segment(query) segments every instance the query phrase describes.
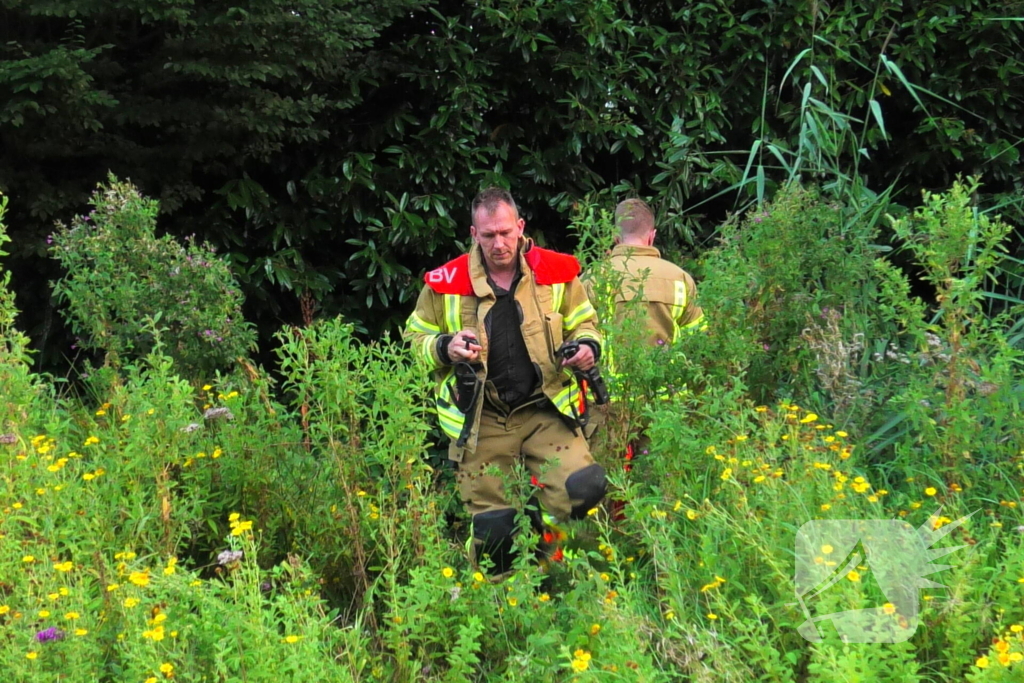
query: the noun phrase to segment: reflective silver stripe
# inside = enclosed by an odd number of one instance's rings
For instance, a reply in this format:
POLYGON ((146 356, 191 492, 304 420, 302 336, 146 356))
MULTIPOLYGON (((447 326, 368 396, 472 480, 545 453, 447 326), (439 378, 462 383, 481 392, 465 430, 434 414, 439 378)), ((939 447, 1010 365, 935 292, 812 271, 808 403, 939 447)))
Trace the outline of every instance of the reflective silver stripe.
POLYGON ((555 312, 559 312, 563 303, 565 284, 563 283, 559 283, 552 285, 552 310, 555 312))
POLYGON ((438 334, 442 331, 439 326, 429 323, 424 320, 414 312, 410 316, 407 322, 407 329, 417 333, 434 334, 438 334))
POLYGON ((680 331, 679 320, 681 320, 685 312, 687 303, 687 299, 686 282, 678 280, 674 282, 674 302, 672 306, 671 316, 673 325, 673 340, 678 339, 680 331))
POLYGON ((563 323, 564 328, 571 332, 585 320, 597 314, 589 301, 586 301, 575 308, 565 319, 563 323))
POLYGON ((446 332, 453 334, 461 330, 461 295, 445 294, 443 299, 445 324, 447 328, 446 332))

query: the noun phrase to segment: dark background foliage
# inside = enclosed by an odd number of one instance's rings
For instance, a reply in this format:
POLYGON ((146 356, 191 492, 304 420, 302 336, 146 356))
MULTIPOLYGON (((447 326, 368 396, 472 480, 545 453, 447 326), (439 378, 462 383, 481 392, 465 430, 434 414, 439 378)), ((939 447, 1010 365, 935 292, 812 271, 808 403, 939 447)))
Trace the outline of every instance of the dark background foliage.
POLYGON ((866 120, 881 115, 886 128, 867 128, 850 147, 822 150, 861 173, 867 188, 894 187, 894 201, 915 206, 922 190, 947 188, 958 173, 978 174, 985 184, 981 203, 1011 212, 1022 183, 1019 155, 1024 121, 1021 52, 1024 3, 963 0, 808 3, 789 0, 693 3, 602 0, 543 2, 424 0, 258 0, 248 3, 124 0, 0 1, 0 190, 9 195, 13 285, 41 367, 57 368, 70 343, 54 311, 48 283, 60 275, 45 246, 55 222, 84 211, 89 193, 111 171, 161 201, 161 231, 210 241, 233 262, 246 290, 249 316, 267 337, 284 322, 299 323, 314 303, 322 315, 344 314, 373 336, 393 329, 405 317, 424 270, 459 252, 466 239, 469 199, 482 186, 496 182, 514 190, 535 237, 560 248, 573 247, 567 226, 575 203, 585 197, 612 202, 630 194, 654 198, 667 245, 701 250, 724 215, 787 176, 764 149, 798 151, 807 85, 825 86, 823 107, 866 120))

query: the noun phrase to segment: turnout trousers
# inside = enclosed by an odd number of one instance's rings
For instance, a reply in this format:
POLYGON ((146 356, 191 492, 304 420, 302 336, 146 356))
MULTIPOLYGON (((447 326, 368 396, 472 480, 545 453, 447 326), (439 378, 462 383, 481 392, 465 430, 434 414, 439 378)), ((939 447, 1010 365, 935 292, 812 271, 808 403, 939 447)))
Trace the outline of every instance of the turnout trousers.
POLYGON ((569 518, 581 518, 604 497, 606 486, 604 469, 593 460, 583 434, 572 430, 549 401, 521 405, 504 416, 485 403, 480 416, 478 445, 475 451, 464 453, 456 475, 462 501, 473 520, 473 560, 489 555, 496 573, 507 572, 514 557, 511 547, 516 530, 516 511, 510 502, 512 496, 506 489, 517 475, 516 466, 521 463, 530 475, 535 501, 540 510, 560 521, 569 518))

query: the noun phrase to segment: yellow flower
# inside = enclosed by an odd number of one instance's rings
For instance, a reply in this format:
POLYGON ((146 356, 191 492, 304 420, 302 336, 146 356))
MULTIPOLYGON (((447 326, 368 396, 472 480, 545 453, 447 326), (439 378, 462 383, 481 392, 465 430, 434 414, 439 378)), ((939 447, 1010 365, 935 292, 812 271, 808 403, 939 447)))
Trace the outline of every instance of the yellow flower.
POLYGON ((813 422, 817 420, 818 416, 813 413, 809 413, 803 417, 800 421, 800 423, 805 424, 813 422))
POLYGON ((755 411, 759 413, 764 413, 768 410, 767 406, 759 406, 755 407, 755 411))
POLYGON ((716 614, 708 612, 707 616, 706 614, 707 618, 712 620, 716 620, 719 618, 716 614))
POLYGON ((481 572, 478 571, 473 574, 474 581, 481 583, 485 581, 485 577, 484 576, 481 572))
POLYGON ((149 581, 149 576, 148 572, 132 572, 129 576, 129 580, 131 583, 140 587, 144 587, 148 585, 149 581))
POLYGON ((691 520, 692 521, 696 520, 698 516, 698 514, 695 510, 689 509, 685 512, 687 519, 691 520))
POLYGON ((976 666, 983 669, 989 667, 989 660, 987 656, 982 656, 976 660, 975 665, 976 666))
POLYGON ((589 661, 581 659, 573 659, 571 665, 574 670, 581 672, 587 670, 589 667, 589 661))
POLYGON ((674 611, 670 609, 665 612, 664 616, 666 620, 673 620, 675 619, 675 615, 674 611))
POLYGON ((441 572, 445 578, 451 578, 454 574, 454 570, 450 567, 444 567, 441 572))
POLYGON ((237 522, 240 518, 240 513, 234 512, 236 513, 231 513, 229 516, 229 523, 237 522))
POLYGON ((74 567, 73 562, 69 561, 64 561, 66 562, 54 564, 54 569, 58 571, 65 572, 70 572, 74 567))
POLYGON ((727 468, 721 473, 720 478, 721 480, 726 481, 731 477, 732 473, 732 468, 727 468))
POLYGON ((848 433, 844 431, 840 430, 835 432, 835 435, 841 438, 844 438, 848 436, 848 433))
POLYGON ((34 651, 29 651, 31 652, 26 653, 26 657, 30 660, 34 660, 38 657, 38 653, 34 651))
POLYGON ((924 490, 925 495, 930 497, 936 495, 937 491, 938 490, 934 487, 929 487, 924 490))
POLYGON ((861 577, 859 573, 855 570, 851 570, 847 575, 846 578, 852 582, 859 582, 861 577))
POLYGON ((176 570, 177 558, 175 557, 169 557, 167 565, 163 570, 163 574, 169 576, 174 574, 176 570))
POLYGON ((594 623, 590 628, 590 634, 592 635, 596 635, 600 632, 601 628, 602 628, 600 624, 599 624, 594 623))
POLYGON ((233 528, 231 532, 231 536, 239 536, 246 532, 251 530, 253 522, 250 520, 246 521, 241 521, 236 524, 233 528))
POLYGON ((21 502, 16 502, 11 506, 15 509, 22 509, 23 505, 21 502))
POLYGON ((833 546, 829 545, 830 544, 826 544, 821 547, 821 551, 822 553, 827 555, 832 553, 834 549, 833 546))
POLYGON ((64 617, 67 620, 76 620, 80 618, 80 613, 72 611, 65 614, 64 617))
POLYGON ((139 604, 139 600, 133 597, 128 597, 123 602, 124 607, 129 608, 133 608, 139 604))
POLYGON ((158 679, 156 677, 150 676, 152 677, 148 677, 145 681, 145 683, 158 683, 158 679))
POLYGON ((4 615, 10 612, 10 607, 7 605, 0 605, 0 615, 4 615))
POLYGON ((159 669, 165 676, 169 677, 173 674, 174 668, 173 664, 169 663, 162 663, 159 669))
POLYGON ((41 618, 48 618, 51 614, 49 611, 44 609, 38 612, 38 616, 41 618))
POLYGON ((610 575, 606 573, 602 573, 599 575, 602 581, 606 582, 610 581, 610 575))
POLYGON ((1020 633, 1024 630, 1024 626, 1023 626, 1019 624, 1014 624, 1009 627, 1009 630, 1014 633, 1020 633))
POLYGON ((74 634, 77 636, 84 636, 88 634, 88 630, 83 628, 79 628, 75 630, 74 634))
POLYGON ((513 607, 517 606, 518 602, 517 598, 515 597, 509 597, 507 600, 509 606, 513 607))
POLYGON ((884 613, 888 615, 893 615, 896 611, 896 606, 891 603, 885 603, 882 607, 884 613))
POLYGON ((537 598, 542 602, 546 602, 550 600, 550 595, 547 593, 543 593, 537 598))
POLYGON ((820 508, 823 511, 827 511, 831 509, 831 505, 826 503, 821 505, 820 508))
POLYGON ((746 441, 749 437, 746 435, 738 435, 734 438, 737 442, 741 442, 746 441))
POLYGON ((84 445, 87 446, 94 445, 100 443, 100 440, 95 436, 90 436, 85 440, 84 445))
POLYGON ((164 626, 156 626, 154 629, 145 631, 142 633, 143 638, 148 638, 158 642, 164 639, 164 626))
POLYGON ((118 589, 121 585, 114 583, 113 584, 109 584, 106 588, 107 592, 112 592, 118 589))
POLYGON ((288 635, 282 640, 289 644, 293 644, 299 641, 302 637, 295 635, 288 635))
POLYGON ((212 388, 212 386, 208 384, 206 384, 202 387, 202 391, 210 391, 212 388))
POLYGON ((763 475, 757 475, 753 480, 754 483, 760 483, 765 481, 766 477, 763 475))

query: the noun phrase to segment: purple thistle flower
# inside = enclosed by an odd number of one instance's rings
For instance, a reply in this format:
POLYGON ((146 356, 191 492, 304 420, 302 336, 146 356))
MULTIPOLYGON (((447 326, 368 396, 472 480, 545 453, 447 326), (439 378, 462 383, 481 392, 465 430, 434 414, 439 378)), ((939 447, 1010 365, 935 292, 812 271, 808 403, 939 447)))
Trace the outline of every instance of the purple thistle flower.
POLYGON ((61 640, 64 638, 64 632, 60 629, 56 627, 51 627, 38 632, 35 637, 38 642, 42 643, 61 640))

